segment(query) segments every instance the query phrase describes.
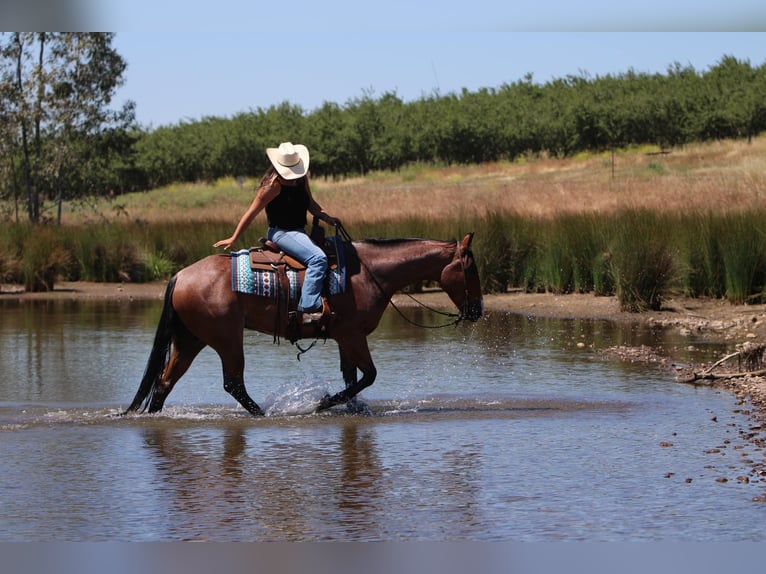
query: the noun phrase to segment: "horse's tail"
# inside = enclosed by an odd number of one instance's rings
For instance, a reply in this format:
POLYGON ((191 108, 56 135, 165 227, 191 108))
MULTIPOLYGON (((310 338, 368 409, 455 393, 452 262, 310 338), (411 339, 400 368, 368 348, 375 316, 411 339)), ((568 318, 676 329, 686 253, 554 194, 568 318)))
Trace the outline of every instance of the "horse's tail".
POLYGON ((173 276, 168 283, 165 293, 162 314, 157 329, 153 345, 144 374, 136 394, 126 413, 140 410, 144 412, 150 403, 167 363, 170 351, 176 318, 175 311, 172 304, 172 297, 176 282, 177 276, 173 276))

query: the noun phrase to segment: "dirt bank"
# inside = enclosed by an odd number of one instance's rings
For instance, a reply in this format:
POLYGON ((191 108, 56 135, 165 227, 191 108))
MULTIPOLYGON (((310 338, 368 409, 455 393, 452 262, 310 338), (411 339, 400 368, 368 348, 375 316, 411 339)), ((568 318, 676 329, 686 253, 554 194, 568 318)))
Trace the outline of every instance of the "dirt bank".
POLYGON ((85 282, 60 282, 56 283, 53 291, 34 293, 26 293, 22 287, 16 285, 0 284, 0 300, 51 300, 60 299, 83 300, 101 299, 124 300, 141 300, 162 299, 166 285, 164 282, 138 283, 107 283, 85 282))

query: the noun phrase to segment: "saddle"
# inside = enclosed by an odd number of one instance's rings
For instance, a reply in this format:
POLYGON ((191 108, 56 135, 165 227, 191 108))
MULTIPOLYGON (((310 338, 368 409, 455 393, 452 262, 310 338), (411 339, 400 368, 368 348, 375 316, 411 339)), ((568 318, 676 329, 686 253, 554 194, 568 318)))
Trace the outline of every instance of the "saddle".
POLYGON ((263 236, 259 240, 263 247, 256 247, 249 250, 251 268, 269 271, 277 270, 281 266, 286 266, 297 271, 301 271, 306 269, 305 265, 299 261, 281 251, 277 245, 263 236))
MULTIPOLYGON (((259 238, 261 246, 250 249, 250 258, 251 268, 265 270, 274 270, 277 266, 285 265, 289 268, 298 271, 302 271, 306 269, 306 265, 283 252, 275 243, 264 237, 259 238)), ((325 239, 324 229, 320 226, 315 218, 311 233, 311 238, 315 244, 323 250, 328 260, 328 270, 336 269, 338 264, 338 257, 334 244, 329 244, 325 239)))
MULTIPOLYGON (((285 253, 273 242, 262 236, 259 240, 262 246, 249 249, 250 266, 254 270, 274 272, 281 289, 282 293, 286 294, 284 304, 286 308, 288 320, 287 337, 293 344, 303 336, 327 337, 330 320, 333 314, 330 309, 326 296, 322 295, 322 313, 319 320, 307 324, 303 322, 303 314, 297 311, 297 298, 290 298, 290 286, 287 274, 288 269, 298 272, 302 278, 306 269, 306 265, 285 253)), ((328 271, 336 269, 338 264, 336 252, 325 242, 324 231, 315 218, 311 236, 315 243, 324 251, 328 258, 328 271)))

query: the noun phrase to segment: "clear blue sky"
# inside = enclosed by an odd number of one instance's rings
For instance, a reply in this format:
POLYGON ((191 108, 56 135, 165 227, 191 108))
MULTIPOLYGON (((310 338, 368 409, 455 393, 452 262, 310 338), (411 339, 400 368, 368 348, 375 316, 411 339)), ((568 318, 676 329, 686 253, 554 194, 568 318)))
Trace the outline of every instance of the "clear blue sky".
POLYGON ((98 29, 116 30, 115 47, 127 61, 126 85, 117 93, 117 101, 135 100, 140 124, 155 127, 210 116, 229 117, 237 113, 289 101, 311 111, 327 101, 341 104, 367 93, 377 96, 390 91, 407 101, 437 92, 441 94, 492 87, 520 80, 529 72, 537 83, 584 72, 592 76, 619 73, 632 69, 641 72, 664 72, 674 61, 704 71, 729 54, 758 66, 766 62, 766 3, 761 0, 730 0, 726 3, 703 0, 646 0, 625 6, 620 1, 589 0, 586 4, 562 0, 520 3, 513 0, 388 0, 387 4, 328 0, 286 0, 265 4, 260 0, 220 0, 195 9, 178 0, 162 2, 105 0, 91 15, 98 29))

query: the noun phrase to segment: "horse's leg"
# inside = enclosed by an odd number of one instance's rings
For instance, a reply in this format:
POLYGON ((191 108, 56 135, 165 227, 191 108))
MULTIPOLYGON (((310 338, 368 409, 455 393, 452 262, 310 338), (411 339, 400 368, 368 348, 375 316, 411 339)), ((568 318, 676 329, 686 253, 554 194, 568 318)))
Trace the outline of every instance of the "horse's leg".
POLYGON ((159 382, 152 394, 148 409, 149 413, 161 411, 164 405, 165 400, 172 390, 177 381, 183 376, 190 366, 195 358, 206 345, 190 335, 186 336, 180 335, 175 338, 172 350, 167 365, 159 382))
POLYGON ((357 367, 346 355, 342 346, 339 346, 340 364, 340 368, 346 388, 353 386, 357 381, 357 367))
MULTIPOLYGON (((346 355, 343 351, 343 347, 339 347, 340 363, 340 369, 342 373, 346 389, 353 386, 357 383, 357 367, 346 355)), ((347 403, 347 410, 354 414, 369 414, 370 410, 367 404, 356 397, 352 397, 347 403)))
POLYGON ((235 400, 253 416, 262 416, 264 413, 257 403, 249 396, 244 383, 244 367, 245 363, 242 337, 240 333, 238 345, 232 344, 224 349, 217 350, 221 358, 223 370, 223 384, 225 391, 229 393, 235 400))
POLYGON ((358 338, 347 340, 338 340, 341 362, 341 369, 346 387, 343 391, 324 398, 317 409, 319 411, 348 402, 364 389, 373 384, 376 377, 377 372, 370 355, 366 337, 360 335, 358 338), (362 372, 362 377, 357 380, 357 369, 362 372))
POLYGON ((235 374, 224 372, 224 389, 233 397, 253 416, 263 416, 264 412, 254 400, 248 394, 244 384, 244 379, 242 374, 235 374))

